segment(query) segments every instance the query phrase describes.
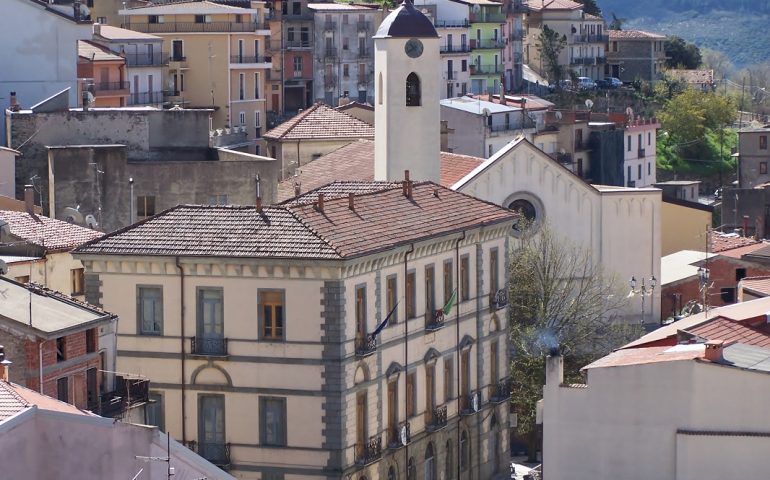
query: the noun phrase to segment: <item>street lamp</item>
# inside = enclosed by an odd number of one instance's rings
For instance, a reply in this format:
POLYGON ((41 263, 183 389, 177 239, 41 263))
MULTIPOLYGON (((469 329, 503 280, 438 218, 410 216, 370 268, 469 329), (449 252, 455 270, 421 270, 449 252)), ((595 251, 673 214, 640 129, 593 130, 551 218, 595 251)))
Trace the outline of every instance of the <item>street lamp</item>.
POLYGON ((641 295, 641 306, 642 310, 641 323, 643 326, 645 322, 645 296, 652 296, 657 285, 657 280, 654 275, 649 278, 649 287, 645 283, 645 278, 642 277, 640 288, 637 289, 637 281, 634 275, 629 281, 631 289, 629 296, 641 295))

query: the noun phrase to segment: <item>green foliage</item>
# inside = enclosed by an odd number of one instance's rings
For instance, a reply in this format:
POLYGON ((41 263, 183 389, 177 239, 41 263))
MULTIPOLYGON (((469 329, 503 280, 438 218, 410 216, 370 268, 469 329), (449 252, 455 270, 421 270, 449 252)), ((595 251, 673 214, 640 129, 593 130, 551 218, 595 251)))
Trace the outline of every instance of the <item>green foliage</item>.
POLYGON ((601 9, 596 2, 596 0, 576 0, 580 3, 584 5, 582 9, 584 13, 598 16, 602 16, 602 12, 601 9))
POLYGON ((679 36, 671 36, 666 39, 664 43, 664 49, 667 56, 666 62, 666 66, 670 68, 695 69, 700 66, 702 60, 700 50, 695 44, 687 42, 679 36))
POLYGON ((564 76, 564 67, 559 64, 558 58, 560 53, 567 44, 567 40, 566 35, 560 35, 554 30, 545 25, 537 38, 537 47, 544 65, 546 75, 551 82, 557 84, 564 76))
POLYGON ((544 381, 544 357, 555 347, 565 356, 565 378, 579 378, 579 368, 638 335, 641 329, 617 322, 618 309, 626 304, 626 295, 610 277, 606 276, 594 261, 589 250, 560 237, 546 224, 536 230, 525 225, 509 261, 509 322, 511 330, 513 400, 518 416, 518 429, 520 434, 527 435, 533 431, 535 422, 535 403, 541 398, 544 381))
POLYGON ((612 12, 612 20, 608 27, 610 30, 614 30, 618 31, 622 30, 623 23, 624 24, 627 20, 624 18, 618 18, 614 12, 612 12))

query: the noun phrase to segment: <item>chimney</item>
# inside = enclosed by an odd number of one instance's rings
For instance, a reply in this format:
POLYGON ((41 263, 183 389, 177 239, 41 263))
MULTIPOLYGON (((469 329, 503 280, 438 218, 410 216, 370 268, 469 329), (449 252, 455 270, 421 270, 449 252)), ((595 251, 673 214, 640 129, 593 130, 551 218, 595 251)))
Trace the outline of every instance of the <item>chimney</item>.
POLYGON ((713 362, 718 363, 723 360, 723 356, 724 340, 710 340, 705 343, 705 359, 713 362))
POLYGON ((93 24, 93 35, 98 36, 102 35, 101 34, 101 24, 97 22, 93 24))
POLYGON ((348 195, 349 207, 350 210, 355 210, 354 205, 354 197, 355 197, 353 193, 349 193, 348 195))
POLYGON ((24 190, 24 197, 25 205, 27 213, 31 215, 35 215, 34 204, 34 189, 32 185, 25 185, 24 190))
POLYGON ((404 178, 405 178, 402 184, 402 192, 405 197, 409 198, 411 197, 410 188, 410 174, 409 170, 405 170, 404 173, 404 178))
POLYGON ((746 237, 748 236, 748 230, 749 220, 749 216, 744 214, 742 219, 743 221, 743 236, 746 237))
POLYGON ((563 358, 557 350, 551 352, 546 358, 546 388, 558 387, 563 384, 564 380, 564 372, 563 374, 564 364, 563 358))
POLYGON ((261 197, 256 197, 256 209, 258 212, 262 212, 262 201, 261 197))
POLYGON ((317 210, 323 213, 324 211, 324 195, 323 193, 319 193, 318 196, 317 206, 317 210))
POLYGON ((301 194, 301 183, 296 181, 295 180, 294 187, 294 195, 295 197, 299 197, 301 194))
POLYGON ((18 105, 16 92, 11 90, 10 95, 10 110, 13 112, 17 112, 20 110, 20 106, 18 105))
POLYGON ((9 381, 9 369, 12 362, 5 358, 4 346, 0 345, 0 380, 9 381))

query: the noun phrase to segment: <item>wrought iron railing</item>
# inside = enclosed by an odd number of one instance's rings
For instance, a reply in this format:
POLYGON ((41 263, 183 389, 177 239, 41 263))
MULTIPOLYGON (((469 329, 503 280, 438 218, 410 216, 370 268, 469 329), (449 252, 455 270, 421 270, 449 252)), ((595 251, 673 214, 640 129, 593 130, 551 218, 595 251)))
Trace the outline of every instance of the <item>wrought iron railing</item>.
POLYGON ((490 397, 490 401, 494 403, 501 403, 506 401, 510 399, 511 393, 511 385, 509 379, 499 380, 495 385, 491 385, 490 397))
POLYGON ((361 357, 369 356, 375 352, 377 347, 376 341, 376 337, 372 335, 367 335, 362 338, 356 339, 355 346, 355 352, 356 356, 361 357))
POLYGON ((234 55, 230 57, 230 64, 243 64, 266 63, 271 63, 271 57, 267 56, 252 56, 238 55, 234 55))
POLYGON ((128 106, 141 105, 153 105, 163 103, 164 92, 160 91, 154 92, 130 93, 127 99, 128 106))
POLYGON ((445 28, 468 28, 469 24, 468 20, 462 19, 457 19, 455 20, 438 20, 434 22, 434 27, 445 28))
POLYGON ((336 30, 336 22, 331 20, 328 20, 324 22, 324 30, 328 30, 326 31, 332 30, 336 30))
POLYGON ((498 310, 504 308, 508 305, 508 295, 506 289, 500 289, 490 294, 490 308, 493 310, 498 310))
POLYGON ((370 58, 371 56, 371 50, 367 48, 366 49, 360 50, 358 52, 358 57, 361 58, 370 58))
POLYGON ((444 45, 440 46, 440 53, 466 53, 470 52, 470 48, 468 44, 460 45, 454 45, 448 44, 450 45, 444 45))
POLYGON ((484 11, 479 12, 470 12, 470 23, 504 23, 506 19, 504 14, 500 13, 488 13, 484 11))
POLYGON ((370 22, 368 21, 358 21, 357 23, 357 27, 358 31, 368 31, 370 28, 370 22))
POLYGON ((491 64, 493 65, 470 65, 471 72, 470 70, 471 75, 481 75, 497 73, 502 73, 504 68, 502 64, 496 64, 498 65, 491 64))
POLYGON ((329 47, 324 50, 324 57, 327 58, 336 58, 338 55, 337 49, 333 47, 329 47))
POLYGON ((91 83, 90 81, 84 84, 83 89, 93 93, 97 92, 106 91, 114 91, 129 90, 129 82, 125 81, 115 82, 95 82, 91 83))
POLYGON ((204 337, 199 336, 195 337, 191 337, 191 353, 195 355, 226 356, 228 355, 227 346, 227 339, 219 337, 204 337))
POLYGON ((230 443, 212 442, 200 442, 197 445, 199 455, 220 468, 227 470, 231 463, 230 443))
POLYGON ((639 148, 638 151, 638 158, 644 158, 646 153, 646 150, 643 148, 639 148))
POLYGON ((434 331, 439 329, 444 326, 445 319, 444 314, 442 309, 438 309, 433 311, 428 320, 425 327, 426 331, 434 331))
POLYGON ((376 461, 381 457, 382 451, 382 439, 379 435, 370 438, 368 442, 363 444, 356 444, 356 462, 360 465, 367 465, 376 461))
POLYGON ((240 23, 232 22, 206 22, 202 23, 192 22, 141 23, 135 23, 122 23, 122 28, 145 33, 170 33, 201 32, 252 32, 261 29, 259 24, 255 22, 240 23))
POLYGON ((151 53, 126 53, 125 56, 126 62, 128 66, 161 66, 166 64, 169 59, 169 55, 164 52, 155 52, 151 53))
POLYGON ((410 422, 401 422, 398 426, 389 428, 388 435, 388 448, 393 449, 397 449, 410 443, 411 439, 410 422))
POLYGON ((99 395, 98 406, 96 401, 91 402, 90 409, 104 417, 114 418, 122 416, 130 407, 143 403, 146 403, 149 399, 149 381, 145 379, 126 379, 119 375, 115 377, 115 390, 108 392, 99 395))
POLYGON ((435 431, 444 428, 447 424, 447 405, 435 407, 432 411, 426 428, 430 431, 435 431))

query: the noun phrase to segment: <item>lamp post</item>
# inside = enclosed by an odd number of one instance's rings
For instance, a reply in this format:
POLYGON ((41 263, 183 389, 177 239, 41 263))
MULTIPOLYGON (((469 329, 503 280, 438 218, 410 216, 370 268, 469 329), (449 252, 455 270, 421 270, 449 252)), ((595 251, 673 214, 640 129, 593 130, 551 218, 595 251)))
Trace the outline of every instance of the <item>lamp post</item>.
POLYGON ((631 289, 630 296, 641 295, 641 308, 642 306, 641 324, 644 325, 645 321, 645 296, 652 296, 655 288, 657 284, 657 280, 654 275, 649 278, 649 287, 645 283, 645 278, 642 277, 640 288, 637 289, 637 281, 634 275, 629 281, 631 289))

